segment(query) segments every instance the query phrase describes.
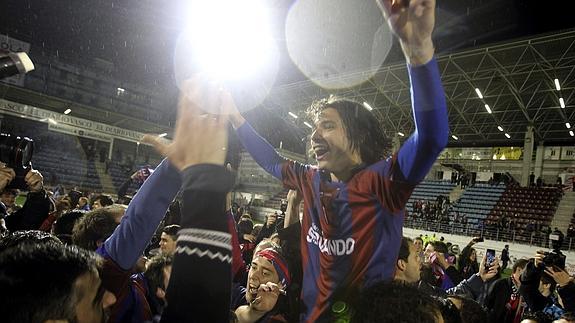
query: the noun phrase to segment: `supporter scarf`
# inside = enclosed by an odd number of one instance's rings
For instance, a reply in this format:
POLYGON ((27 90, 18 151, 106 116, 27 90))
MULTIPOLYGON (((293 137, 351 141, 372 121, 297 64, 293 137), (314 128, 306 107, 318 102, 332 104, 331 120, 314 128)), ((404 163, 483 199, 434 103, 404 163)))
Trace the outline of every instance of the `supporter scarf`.
POLYGON ((291 281, 290 276, 288 269, 287 263, 284 259, 279 253, 272 249, 265 249, 260 251, 255 255, 258 256, 263 257, 270 261, 276 270, 281 283, 282 283, 284 288, 287 288, 291 281))

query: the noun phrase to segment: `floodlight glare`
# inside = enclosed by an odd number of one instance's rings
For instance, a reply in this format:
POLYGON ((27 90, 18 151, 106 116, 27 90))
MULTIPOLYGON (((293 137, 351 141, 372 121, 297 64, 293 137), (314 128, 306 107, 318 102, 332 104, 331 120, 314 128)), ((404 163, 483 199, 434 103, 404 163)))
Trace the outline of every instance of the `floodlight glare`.
POLYGON ((371 111, 374 109, 366 102, 363 102, 364 107, 368 110, 371 111))
POLYGON ((491 107, 490 109, 489 105, 485 104, 485 108, 490 115, 492 112, 491 107))
POLYGON ((304 126, 305 125, 311 129, 313 129, 313 126, 307 122, 304 121, 303 124, 304 122, 304 126))
POLYGON ((256 72, 268 62, 270 57, 272 39, 266 11, 262 1, 256 0, 241 1, 233 0, 191 0, 190 5, 190 23, 187 31, 191 45, 194 49, 194 56, 193 60, 197 62, 199 69, 207 75, 221 81, 241 79, 256 72))
POLYGON ((511 138, 509 134, 507 133, 505 133, 505 135, 509 140, 511 138))
POLYGON ((402 137, 406 136, 405 135, 404 133, 400 132, 397 133, 397 134, 402 137))
POLYGON ((481 92, 478 88, 475 88, 475 91, 480 99, 483 99, 483 96, 481 92))
POLYGON ((555 86, 557 91, 560 91, 561 88, 560 87, 559 81, 556 77, 554 80, 555 86))
POLYGON ((571 127, 570 123, 568 122, 566 122, 565 125, 567 129, 570 129, 571 127))
POLYGON ((504 129, 500 126, 497 127, 499 131, 503 132, 504 129))
POLYGON ((291 112, 288 112, 289 115, 295 119, 299 118, 298 117, 297 115, 291 112))
POLYGON ((453 135, 451 136, 454 140, 458 140, 459 138, 457 136, 453 135))
POLYGON ((565 108, 565 103, 563 98, 561 98, 563 97, 559 98, 559 100, 561 108, 565 109, 563 108, 565 108))
POLYGON ((573 136, 571 137, 575 136, 574 132, 572 130, 570 131, 569 132, 570 136, 573 136))

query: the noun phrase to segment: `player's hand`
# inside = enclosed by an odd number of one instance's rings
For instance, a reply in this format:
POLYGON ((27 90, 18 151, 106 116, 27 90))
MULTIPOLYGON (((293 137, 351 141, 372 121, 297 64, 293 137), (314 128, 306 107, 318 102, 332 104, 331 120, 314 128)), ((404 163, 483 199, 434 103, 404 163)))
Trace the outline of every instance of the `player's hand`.
POLYGON ((227 127, 227 118, 221 114, 207 114, 203 111, 202 106, 207 111, 221 111, 222 102, 231 101, 231 95, 221 88, 204 80, 199 75, 190 80, 185 83, 180 98, 174 140, 169 144, 162 143, 156 136, 147 135, 143 138, 144 142, 152 144, 159 153, 168 158, 173 165, 180 170, 199 164, 207 164, 224 165, 228 144, 227 127))
POLYGON ((486 265, 487 257, 488 256, 484 255, 481 262, 479 266, 479 275, 484 282, 485 282, 494 277, 497 275, 499 268, 499 260, 495 259, 491 265, 487 270, 486 265))
POLYGON ((25 177, 25 181, 28 186, 30 192, 38 192, 42 190, 43 188, 43 177, 41 173, 37 170, 32 169, 27 173, 25 177))
POLYGON ((15 171, 11 168, 7 167, 5 163, 0 162, 0 191, 4 190, 6 186, 8 186, 16 176, 15 171))

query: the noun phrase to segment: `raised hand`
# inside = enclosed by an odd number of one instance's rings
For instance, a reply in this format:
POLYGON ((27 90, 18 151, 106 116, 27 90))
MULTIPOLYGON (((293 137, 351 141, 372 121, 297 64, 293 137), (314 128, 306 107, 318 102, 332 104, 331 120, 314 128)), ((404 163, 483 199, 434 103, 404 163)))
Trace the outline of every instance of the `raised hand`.
POLYGON ((432 58, 434 51, 431 37, 435 22, 435 0, 376 0, 391 29, 398 37, 405 55, 409 63, 413 65, 425 64, 432 58))
POLYGON ((484 255, 480 264, 479 269, 479 275, 484 282, 485 282, 494 277, 497 275, 499 267, 499 260, 495 259, 491 265, 487 270, 486 265, 487 256, 485 255, 484 255))
POLYGON ((164 144, 158 137, 146 135, 142 141, 153 145, 160 154, 168 158, 175 167, 181 170, 197 164, 209 164, 224 165, 228 144, 226 116, 221 114, 207 114, 203 111, 220 111, 224 102, 233 102, 229 93, 218 86, 207 82, 198 76, 184 84, 180 98, 175 132, 173 141, 169 144, 164 144))
POLYGON ((43 188, 43 177, 39 171, 37 170, 31 170, 26 174, 25 179, 26 183, 28 186, 30 192, 38 192, 42 190, 43 188))
POLYGON ((0 191, 3 191, 5 187, 9 185, 15 177, 15 173, 13 169, 8 167, 4 163, 0 162, 0 191))

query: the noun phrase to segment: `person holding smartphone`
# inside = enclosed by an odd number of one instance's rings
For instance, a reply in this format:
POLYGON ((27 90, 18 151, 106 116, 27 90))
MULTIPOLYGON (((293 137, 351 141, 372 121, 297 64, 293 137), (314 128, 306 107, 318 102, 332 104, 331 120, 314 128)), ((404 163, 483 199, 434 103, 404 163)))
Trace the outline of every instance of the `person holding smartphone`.
POLYGON ((462 251, 459 260, 459 271, 463 278, 466 279, 470 277, 479 271, 479 264, 477 260, 477 252, 473 245, 480 242, 484 241, 482 237, 474 237, 467 245, 462 251))

